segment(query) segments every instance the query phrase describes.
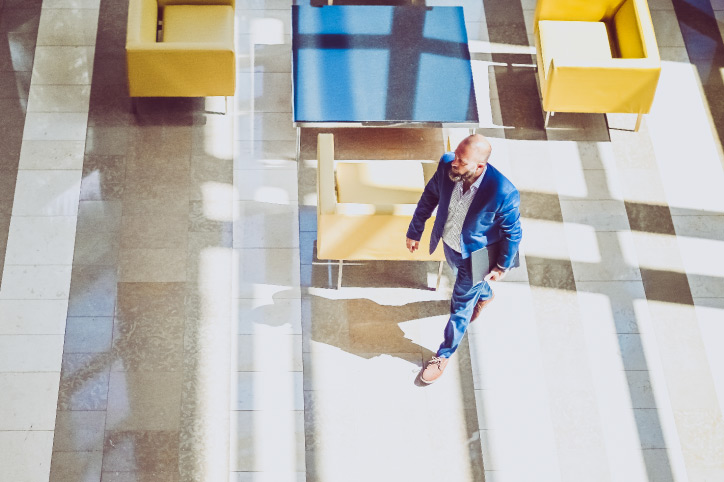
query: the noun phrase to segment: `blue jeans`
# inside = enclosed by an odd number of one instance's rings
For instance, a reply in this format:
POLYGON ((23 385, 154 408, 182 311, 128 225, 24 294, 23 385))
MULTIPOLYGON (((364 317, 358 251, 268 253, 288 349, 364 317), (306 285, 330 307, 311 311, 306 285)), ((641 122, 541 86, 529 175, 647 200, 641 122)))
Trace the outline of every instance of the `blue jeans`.
POLYGON ((437 356, 448 358, 455 352, 467 329, 474 307, 478 300, 485 300, 492 297, 492 290, 489 284, 484 280, 474 285, 472 283, 471 258, 462 259, 461 254, 450 248, 443 240, 444 252, 448 263, 456 275, 456 279, 450 305, 450 317, 444 331, 444 340, 437 352, 437 356))

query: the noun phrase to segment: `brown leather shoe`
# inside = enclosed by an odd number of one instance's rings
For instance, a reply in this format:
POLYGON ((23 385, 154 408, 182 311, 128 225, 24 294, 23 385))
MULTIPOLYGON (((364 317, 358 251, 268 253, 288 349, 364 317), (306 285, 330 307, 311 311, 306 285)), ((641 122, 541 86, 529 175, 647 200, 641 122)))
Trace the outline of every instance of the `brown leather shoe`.
POLYGON ((420 376, 421 381, 426 384, 431 384, 441 376, 445 368, 449 361, 449 358, 439 357, 435 356, 429 361, 423 370, 420 376))
POLYGON ((470 323, 474 322, 478 317, 483 309, 484 308, 493 301, 495 296, 494 292, 491 291, 492 295, 489 299, 483 300, 479 300, 476 304, 473 311, 471 318, 470 323))

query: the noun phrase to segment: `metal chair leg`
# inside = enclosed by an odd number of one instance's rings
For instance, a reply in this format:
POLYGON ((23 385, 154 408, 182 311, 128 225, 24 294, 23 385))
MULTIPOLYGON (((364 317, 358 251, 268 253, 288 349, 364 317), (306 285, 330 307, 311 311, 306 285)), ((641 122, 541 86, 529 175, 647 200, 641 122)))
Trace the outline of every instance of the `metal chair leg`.
POLYGON ((298 163, 300 159, 301 141, 301 128, 297 126, 296 133, 296 155, 295 159, 298 163))
POLYGON ((435 290, 437 291, 439 288, 442 273, 443 269, 443 261, 440 261, 438 273, 435 290))
POLYGON ((548 111, 546 114, 544 126, 544 128, 548 128, 548 124, 550 119, 550 117, 554 115, 554 112, 548 111))
POLYGON ((339 268, 338 273, 337 288, 338 290, 341 289, 342 280, 343 264, 343 260, 339 260, 339 268))
POLYGON ((638 131, 640 127, 643 116, 643 114, 641 113, 639 113, 636 121, 634 132, 638 132, 638 131))

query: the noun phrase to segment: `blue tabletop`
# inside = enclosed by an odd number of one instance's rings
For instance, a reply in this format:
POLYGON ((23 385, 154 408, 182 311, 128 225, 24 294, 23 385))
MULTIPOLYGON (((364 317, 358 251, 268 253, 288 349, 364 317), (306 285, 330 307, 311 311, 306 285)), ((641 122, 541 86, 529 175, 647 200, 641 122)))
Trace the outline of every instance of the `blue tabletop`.
POLYGON ((420 123, 477 124, 478 120, 467 39, 462 7, 343 6, 292 6, 294 118, 295 123, 420 123))

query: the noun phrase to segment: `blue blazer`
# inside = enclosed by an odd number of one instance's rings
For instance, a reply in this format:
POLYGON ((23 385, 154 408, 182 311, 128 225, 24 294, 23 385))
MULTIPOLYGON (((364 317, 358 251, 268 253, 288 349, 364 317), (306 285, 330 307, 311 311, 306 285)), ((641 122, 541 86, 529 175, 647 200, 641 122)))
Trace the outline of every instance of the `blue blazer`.
MULTIPOLYGON (((471 252, 500 241, 502 243, 497 264, 506 269, 512 267, 522 236, 519 211, 520 197, 518 190, 500 171, 488 164, 479 188, 473 199, 463 224, 461 254, 463 258, 469 257, 471 252)), ((407 238, 420 241, 426 221, 432 214, 437 205, 438 209, 431 236, 430 245, 430 254, 434 252, 441 238, 448 215, 449 205, 455 183, 448 176, 454 156, 454 152, 448 152, 442 156, 435 174, 426 186, 418 204, 407 232, 407 238)))

